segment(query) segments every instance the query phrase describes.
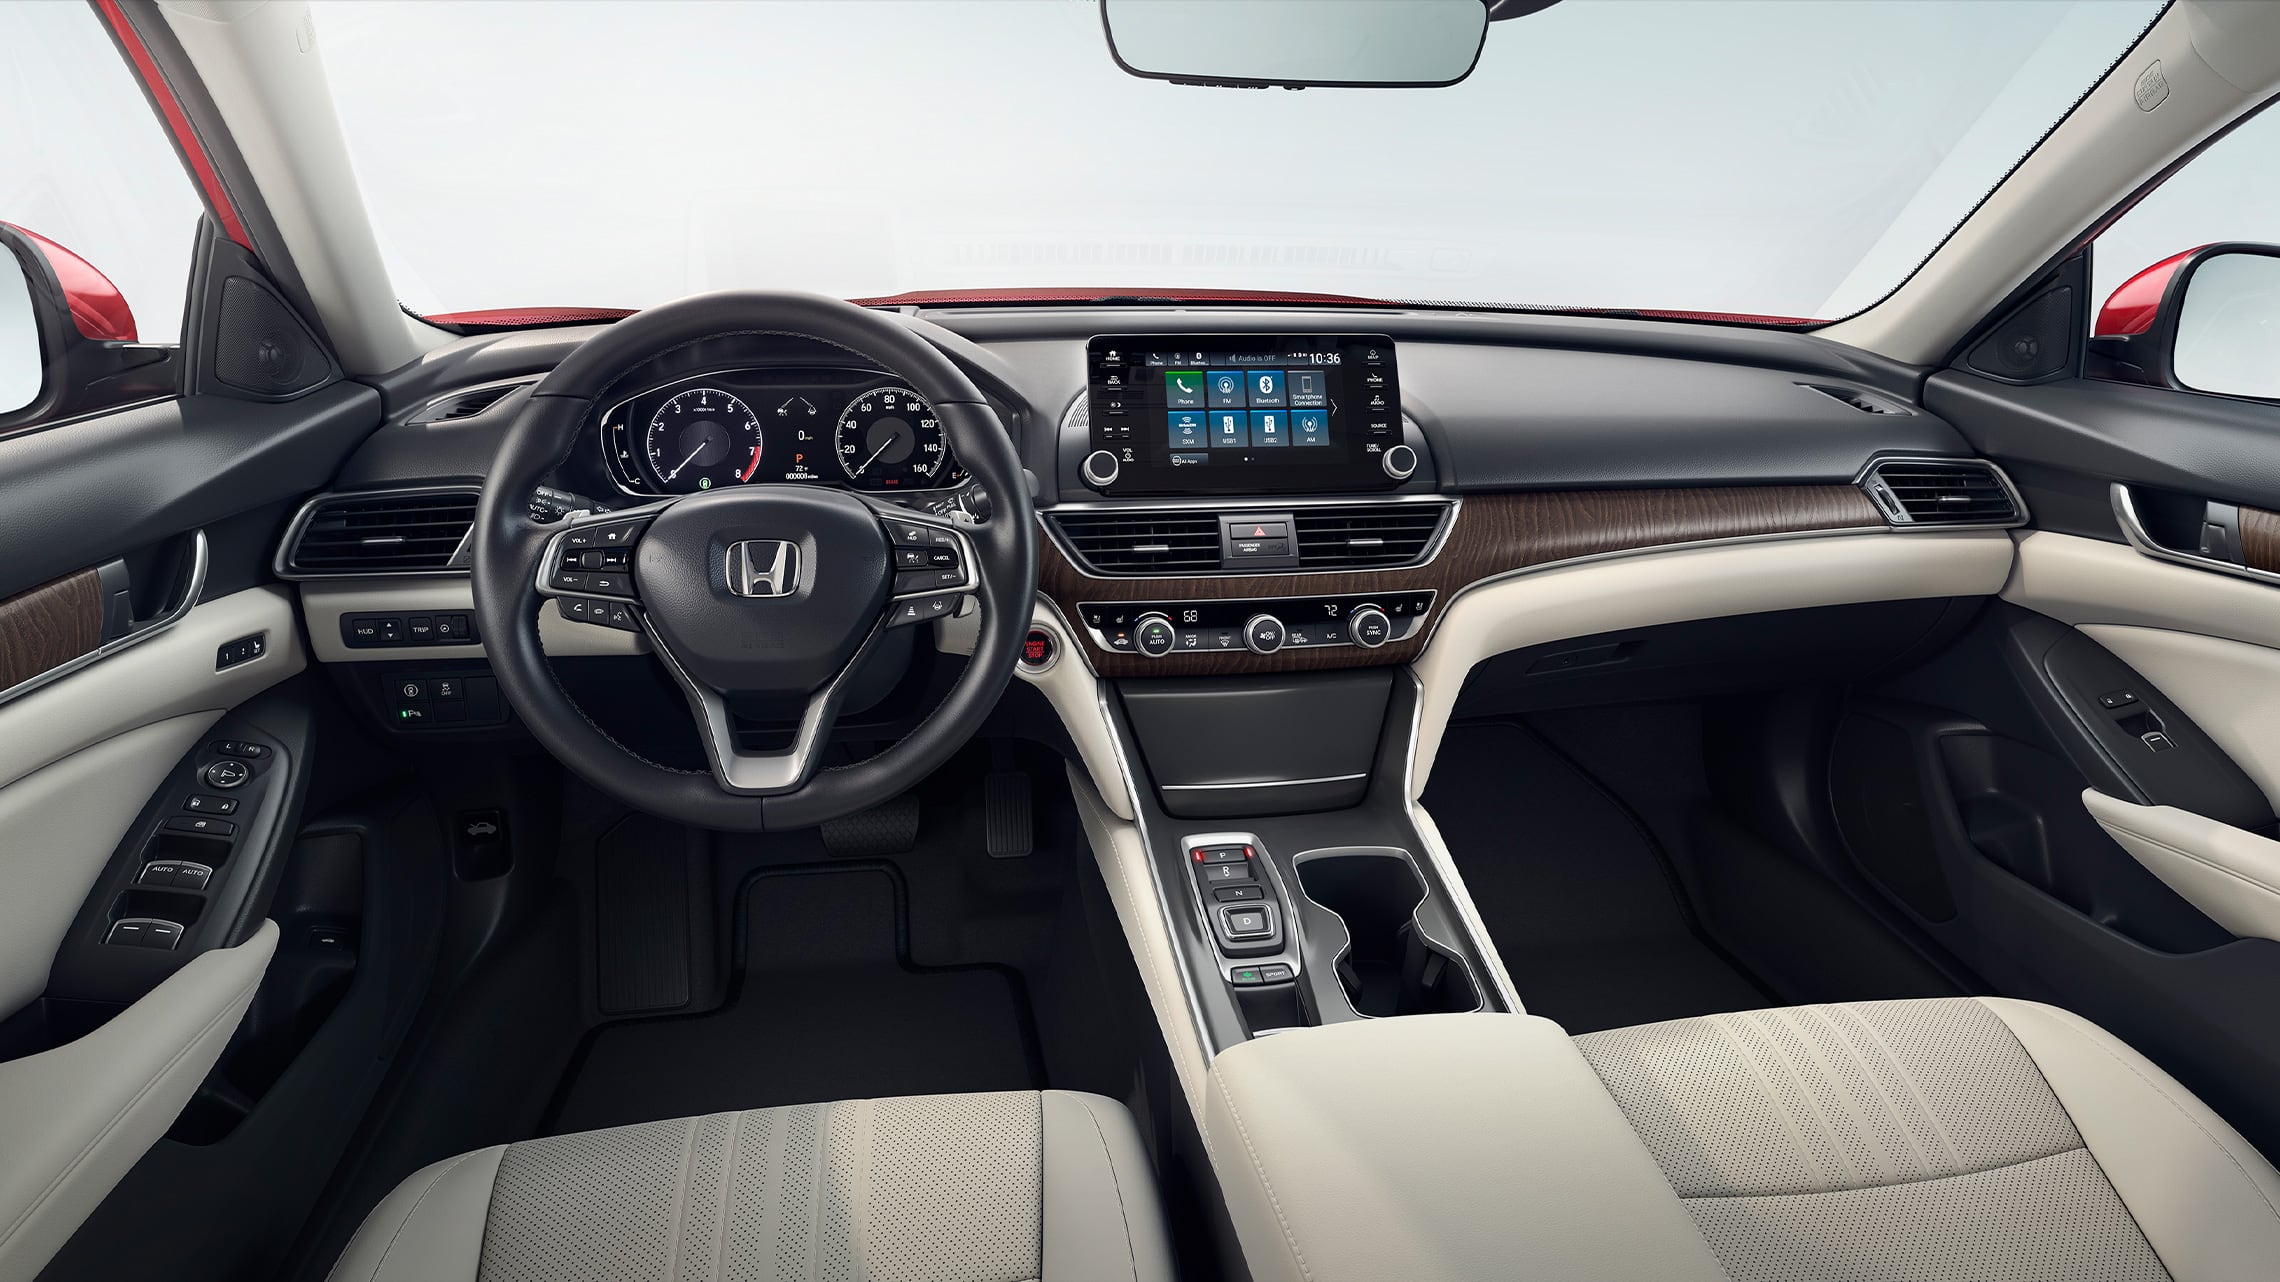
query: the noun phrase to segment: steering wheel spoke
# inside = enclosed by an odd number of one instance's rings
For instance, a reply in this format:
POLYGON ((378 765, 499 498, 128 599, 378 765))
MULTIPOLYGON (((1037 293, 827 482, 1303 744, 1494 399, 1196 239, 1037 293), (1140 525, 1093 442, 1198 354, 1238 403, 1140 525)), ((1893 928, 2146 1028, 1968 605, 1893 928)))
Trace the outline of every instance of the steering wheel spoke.
POLYGON ((634 632, 645 631, 634 569, 635 546, 654 518, 678 500, 674 499, 623 511, 574 514, 546 542, 535 573, 535 587, 541 599, 555 598, 558 610, 570 621, 634 632))

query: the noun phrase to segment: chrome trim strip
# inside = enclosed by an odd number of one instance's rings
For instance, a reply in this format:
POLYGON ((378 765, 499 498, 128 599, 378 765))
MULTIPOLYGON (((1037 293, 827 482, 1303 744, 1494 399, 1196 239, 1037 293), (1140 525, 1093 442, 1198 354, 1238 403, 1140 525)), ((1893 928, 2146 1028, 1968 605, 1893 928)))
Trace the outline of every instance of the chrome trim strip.
POLYGON ((2128 483, 2116 481, 2110 484, 2110 502, 2126 541, 2139 553, 2150 558, 2263 583, 2280 585, 2280 574, 2165 547, 2152 540, 2136 510, 2128 483))
POLYGON ((427 577, 465 577, 470 573, 466 567, 474 525, 473 521, 443 569, 394 569, 366 571, 303 571, 290 568, 290 559, 310 520, 321 506, 331 501, 433 494, 467 494, 480 498, 481 486, 456 484, 323 492, 305 502, 290 521, 271 561, 272 575, 285 581, 427 577))
POLYGON ((1889 527, 1898 532, 2016 528, 2027 524, 2030 518, 2029 510, 2020 492, 2004 470, 1991 460, 1974 456, 1885 455, 1873 458, 1855 475, 1852 484, 1865 494, 1889 527), (1981 466, 1993 475, 2017 514, 2016 518, 2008 521, 1936 522, 1894 521, 1889 510, 1877 500, 1870 483, 1879 467, 1894 463, 1981 466))
POLYGON ((192 531, 191 563, 187 583, 180 598, 140 628, 18 683, 0 692, 0 705, 12 701, 163 633, 175 625, 197 605, 203 593, 209 570, 209 545, 204 529, 192 531))
MULTIPOLYGON (((1397 856, 1407 863, 1423 891, 1410 919, 1412 927, 1418 936, 1435 945, 1463 969, 1476 994, 1476 1005, 1464 1013, 1479 1012, 1487 1007, 1488 994, 1463 948, 1432 936, 1426 929, 1419 914, 1433 893, 1431 883, 1425 878, 1412 853, 1405 848, 1384 846, 1342 846, 1318 848, 1292 856, 1295 875, 1299 864, 1318 859, 1361 856, 1374 857, 1397 856)), ((1310 902, 1340 920, 1347 940, 1332 959, 1332 973, 1335 978, 1337 965, 1353 948, 1352 928, 1343 915, 1304 892, 1304 879, 1300 877, 1300 893, 1310 902)), ((1335 986, 1351 1014, 1360 1019, 1391 1018, 1368 1015, 1354 1007, 1340 980, 1335 986)))
MULTIPOLYGON (((1138 785, 1117 724, 1108 701, 1108 683, 1096 679, 1096 706, 1114 754, 1133 816, 1131 822, 1141 842, 1144 867, 1169 936, 1170 948, 1198 1044, 1208 1060, 1218 1053, 1201 1006, 1198 985, 1184 947, 1173 926, 1175 920, 1170 899, 1163 884, 1138 785)), ((1114 821, 1117 817, 1111 812, 1108 819, 1114 821)))
POLYGON ((1304 786, 1348 782, 1369 777, 1366 771, 1348 774, 1314 778, 1271 780, 1242 783, 1187 785, 1158 784, 1158 788, 1163 791, 1194 791, 1247 789, 1304 786))
POLYGON ((1401 788, 1409 824, 1448 896, 1452 911, 1472 946, 1472 956, 1478 957, 1506 1011, 1517 1014, 1525 1011, 1500 953, 1496 950, 1479 911, 1450 854, 1441 843, 1436 826, 1418 798, 1415 783, 1416 756, 1422 721, 1422 686, 1412 665, 1404 668, 1412 683, 1412 709, 1407 750, 1404 754, 1401 788))

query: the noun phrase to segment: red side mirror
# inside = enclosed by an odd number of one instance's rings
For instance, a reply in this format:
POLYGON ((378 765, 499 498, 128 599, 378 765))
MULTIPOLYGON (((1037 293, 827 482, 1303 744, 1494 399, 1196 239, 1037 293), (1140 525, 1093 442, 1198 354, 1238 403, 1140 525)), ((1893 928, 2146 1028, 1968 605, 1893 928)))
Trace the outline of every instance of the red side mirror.
POLYGON ((0 223, 11 228, 40 249, 62 287, 72 321, 82 337, 96 341, 133 343, 139 341, 136 322, 125 298, 112 281, 91 264, 63 246, 25 228, 0 223))

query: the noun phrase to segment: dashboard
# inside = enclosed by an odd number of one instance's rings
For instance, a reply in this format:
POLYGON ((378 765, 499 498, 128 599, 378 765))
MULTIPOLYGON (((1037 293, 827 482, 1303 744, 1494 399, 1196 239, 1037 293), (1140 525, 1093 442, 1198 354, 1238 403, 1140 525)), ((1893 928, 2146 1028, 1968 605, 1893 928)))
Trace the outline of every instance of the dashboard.
POLYGON ((723 369, 693 374, 649 388, 610 405, 599 417, 601 462, 615 488, 631 496, 687 494, 744 484, 816 484, 884 493, 953 489, 967 481, 931 406, 897 376, 865 368, 773 365, 723 369))

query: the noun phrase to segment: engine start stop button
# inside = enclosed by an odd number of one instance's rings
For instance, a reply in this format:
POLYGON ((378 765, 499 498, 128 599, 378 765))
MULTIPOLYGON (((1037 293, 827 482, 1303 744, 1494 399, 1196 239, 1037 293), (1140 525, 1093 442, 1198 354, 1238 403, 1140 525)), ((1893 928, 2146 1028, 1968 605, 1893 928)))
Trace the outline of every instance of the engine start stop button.
POLYGON ((1052 634, 1040 628, 1032 628, 1027 634, 1022 644, 1019 661, 1023 668, 1034 673, 1041 673, 1050 669, 1057 658, 1057 644, 1052 634))

